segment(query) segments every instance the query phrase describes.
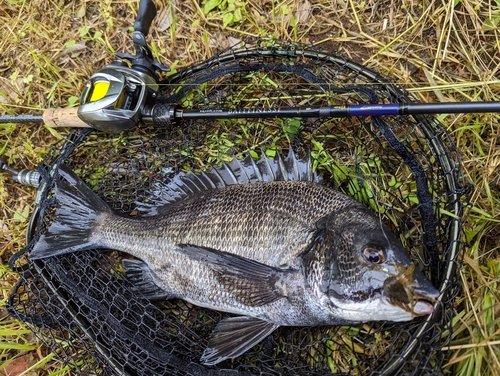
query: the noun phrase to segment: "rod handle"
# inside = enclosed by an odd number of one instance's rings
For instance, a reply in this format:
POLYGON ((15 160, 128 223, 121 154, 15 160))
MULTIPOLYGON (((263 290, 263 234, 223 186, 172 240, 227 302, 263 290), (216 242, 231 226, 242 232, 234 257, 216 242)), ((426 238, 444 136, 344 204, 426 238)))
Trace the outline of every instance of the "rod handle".
POLYGON ((43 120, 46 125, 53 128, 62 127, 82 127, 89 128, 90 126, 79 118, 77 113, 78 109, 76 106, 72 108, 51 108, 44 111, 43 116, 43 120))

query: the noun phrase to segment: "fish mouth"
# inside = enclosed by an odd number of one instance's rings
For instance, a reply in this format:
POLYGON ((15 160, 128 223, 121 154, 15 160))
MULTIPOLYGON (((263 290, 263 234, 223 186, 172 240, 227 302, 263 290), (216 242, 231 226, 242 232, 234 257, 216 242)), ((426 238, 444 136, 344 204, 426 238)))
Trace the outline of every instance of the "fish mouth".
POLYGON ((439 298, 440 293, 438 290, 431 286, 424 289, 415 288, 413 292, 415 303, 412 308, 413 313, 418 316, 431 315, 434 311, 434 303, 436 303, 438 296, 439 298))
POLYGON ((434 311, 434 305, 437 300, 439 294, 425 295, 421 295, 414 291, 413 293, 414 297, 411 302, 405 299, 401 300, 390 296, 384 292, 382 294, 383 299, 389 304, 398 306, 406 311, 411 313, 415 316, 424 316, 432 314, 434 311))
POLYGON ((441 293, 429 283, 421 284, 415 281, 410 282, 406 281, 401 281, 396 277, 390 277, 384 282, 383 295, 386 301, 393 305, 398 306, 408 312, 415 316, 423 316, 432 314, 434 311, 434 304, 441 293))
POLYGON ((432 314, 434 312, 434 308, 432 304, 428 301, 427 300, 419 299, 415 304, 413 307, 413 313, 418 316, 423 316, 432 314))

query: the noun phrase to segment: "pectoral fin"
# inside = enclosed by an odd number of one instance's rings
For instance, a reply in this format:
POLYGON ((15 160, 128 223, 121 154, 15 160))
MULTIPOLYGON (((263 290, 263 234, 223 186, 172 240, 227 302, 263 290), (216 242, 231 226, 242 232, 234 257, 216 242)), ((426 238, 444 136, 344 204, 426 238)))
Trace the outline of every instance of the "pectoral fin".
POLYGON ((207 365, 214 365, 223 361, 229 358, 234 358, 242 354, 257 344, 274 331, 279 326, 260 319, 247 316, 241 316, 224 319, 217 325, 201 358, 201 363, 207 365))
POLYGON ((260 306, 271 303, 286 296, 287 296, 284 280, 287 274, 292 270, 275 268, 246 258, 216 250, 192 245, 183 244, 178 246, 178 250, 188 255, 192 259, 211 266, 215 278, 223 289, 232 295, 232 298, 248 306, 260 306))

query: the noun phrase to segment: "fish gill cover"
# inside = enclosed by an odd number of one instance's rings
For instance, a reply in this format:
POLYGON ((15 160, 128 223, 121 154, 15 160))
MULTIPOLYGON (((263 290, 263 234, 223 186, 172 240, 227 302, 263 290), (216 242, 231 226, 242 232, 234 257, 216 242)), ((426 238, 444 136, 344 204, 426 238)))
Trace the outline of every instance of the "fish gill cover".
MULTIPOLYGON (((55 145, 39 168, 44 180, 39 196, 39 212, 32 224, 27 247, 10 262, 20 273, 20 278, 9 300, 9 312, 27 323, 45 344, 78 374, 121 375, 257 375, 404 374, 412 375, 438 372, 444 356, 440 350, 451 336, 452 303, 458 290, 456 262, 463 248, 461 221, 466 196, 460 168, 460 157, 447 133, 434 118, 423 115, 382 117, 253 119, 217 120, 185 120, 181 123, 139 127, 118 137, 76 129, 65 143, 55 145), (310 154, 314 165, 324 184, 352 197, 372 210, 396 236, 410 254, 414 262, 442 293, 432 315, 401 323, 373 322, 350 326, 280 327, 243 355, 212 366, 202 365, 200 361, 215 325, 232 315, 198 307, 182 300, 150 300, 140 294, 125 275, 121 261, 131 256, 112 250, 93 250, 32 261, 27 256, 56 218, 57 198, 53 195, 59 165, 67 165, 114 210, 128 216, 136 216, 158 193, 158 187, 181 172, 203 172, 236 158, 287 155, 291 148, 300 158, 310 154)), ((388 79, 337 54, 315 48, 263 39, 242 43, 203 62, 180 71, 163 82, 159 101, 189 109, 245 108, 257 111, 277 107, 411 102, 411 97, 388 79)), ((402 272, 393 283, 398 286, 409 283, 402 272)))

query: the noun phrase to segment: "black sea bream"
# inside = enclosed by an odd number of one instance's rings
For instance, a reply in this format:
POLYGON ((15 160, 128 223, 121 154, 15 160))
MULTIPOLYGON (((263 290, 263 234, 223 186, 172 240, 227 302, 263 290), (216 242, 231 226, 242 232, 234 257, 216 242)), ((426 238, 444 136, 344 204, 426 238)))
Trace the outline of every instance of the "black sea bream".
POLYGON ((181 298, 193 304, 238 315, 221 321, 216 328, 201 361, 210 365, 241 355, 280 326, 305 326, 351 324, 377 320, 406 321, 418 316, 431 314, 438 292, 415 266, 401 244, 376 215, 355 200, 322 184, 316 174, 312 172, 310 158, 298 159, 291 152, 286 159, 269 159, 264 155, 258 162, 248 157, 201 174, 181 173, 169 182, 164 182, 151 194, 150 203, 139 208, 148 211, 143 215, 132 217, 116 213, 65 166, 60 167, 60 175, 65 179, 56 181, 55 195, 60 205, 56 211, 57 218, 40 238, 30 254, 32 260, 93 248, 115 249, 135 256, 137 260, 124 260, 123 265, 128 277, 142 294, 152 299, 165 298, 181 298))

